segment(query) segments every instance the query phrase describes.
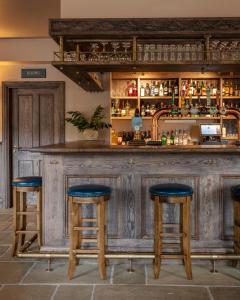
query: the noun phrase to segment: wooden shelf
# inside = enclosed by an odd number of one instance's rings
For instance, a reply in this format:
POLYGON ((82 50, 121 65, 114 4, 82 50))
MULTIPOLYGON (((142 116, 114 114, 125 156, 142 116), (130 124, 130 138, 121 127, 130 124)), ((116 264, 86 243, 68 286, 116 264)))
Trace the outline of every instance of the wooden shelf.
POLYGON ((138 96, 113 96, 115 97, 111 96, 111 99, 115 100, 113 99, 120 99, 127 100, 130 99, 128 100, 135 99, 133 100, 138 99, 138 96))
POLYGON ((158 120, 220 120, 220 117, 203 117, 199 116, 201 117, 162 117, 158 120))
POLYGON ((223 99, 234 99, 232 100, 236 99, 239 99, 240 101, 240 96, 223 96, 223 99))
MULTIPOLYGON (((207 99, 207 97, 205 96, 199 96, 201 97, 195 96, 190 97, 195 100, 196 99, 200 99, 198 98, 203 99, 207 99)), ((218 97, 214 96, 211 96, 210 99, 215 99, 218 97)), ((189 95, 188 97, 183 97, 186 99, 190 99, 189 95)))
MULTIPOLYGON (((129 116, 126 117, 111 117, 111 120, 130 120, 133 118, 129 116)), ((142 117, 143 120, 150 120, 153 118, 151 117, 142 117)))
MULTIPOLYGON (((168 99, 172 99, 172 96, 147 96, 141 97, 140 95, 140 99, 156 99, 157 100, 162 99, 162 100, 166 99, 170 100, 168 99)), ((176 96, 175 95, 175 99, 177 99, 180 97, 176 96)))

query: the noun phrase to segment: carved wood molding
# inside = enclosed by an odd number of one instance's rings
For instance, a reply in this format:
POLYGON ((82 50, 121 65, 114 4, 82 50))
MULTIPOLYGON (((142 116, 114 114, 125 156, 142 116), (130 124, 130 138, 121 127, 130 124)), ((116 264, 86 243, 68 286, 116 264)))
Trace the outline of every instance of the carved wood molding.
POLYGON ((96 37, 100 38, 113 37, 123 38, 129 36, 145 37, 147 35, 148 37, 179 36, 193 36, 197 37, 209 34, 216 36, 240 36, 240 18, 226 18, 220 17, 222 18, 124 18, 78 19, 50 19, 49 28, 49 33, 53 38, 61 35, 70 37, 74 36, 77 38, 87 38, 96 37))

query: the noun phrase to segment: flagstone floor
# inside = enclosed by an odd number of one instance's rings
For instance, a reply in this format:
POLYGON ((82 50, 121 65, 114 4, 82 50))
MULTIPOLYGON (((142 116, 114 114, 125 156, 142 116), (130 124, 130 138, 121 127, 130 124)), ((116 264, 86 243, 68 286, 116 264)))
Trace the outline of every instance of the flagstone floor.
POLYGON ((148 264, 133 263, 135 272, 131 273, 127 272, 128 267, 127 262, 119 263, 110 262, 107 280, 100 280, 98 273, 98 269, 96 263, 80 264, 73 279, 69 281, 66 276, 67 270, 67 261, 63 259, 53 260, 52 267, 53 271, 47 272, 47 264, 46 260, 12 258, 11 253, 12 231, 12 209, 0 209, 0 300, 64 300, 68 299, 75 300, 144 300, 142 299, 153 300, 157 299, 166 300, 226 300, 240 300, 240 262, 237 268, 233 268, 222 263, 217 264, 218 273, 213 274, 209 272, 210 266, 206 262, 201 265, 193 264, 193 273, 194 279, 190 281, 186 279, 185 273, 182 265, 162 265, 160 279, 156 280, 153 277, 152 266, 148 264))

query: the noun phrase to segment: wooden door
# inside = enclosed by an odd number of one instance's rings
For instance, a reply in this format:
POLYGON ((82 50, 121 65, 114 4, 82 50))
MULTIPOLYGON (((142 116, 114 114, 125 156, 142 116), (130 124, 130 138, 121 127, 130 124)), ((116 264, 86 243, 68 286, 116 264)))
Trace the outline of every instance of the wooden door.
MULTIPOLYGON (((8 94, 8 110, 9 120, 8 124, 9 132, 8 147, 5 148, 5 152, 8 149, 9 156, 5 153, 7 158, 5 169, 6 174, 8 173, 7 179, 9 190, 12 178, 22 176, 41 175, 42 155, 37 153, 31 153, 28 149, 41 146, 60 143, 64 142, 64 124, 65 112, 64 89, 64 83, 48 82, 38 82, 34 83, 20 83, 15 87, 13 86, 8 94)), ((8 206, 11 205, 11 190, 5 192, 8 197, 8 206)))

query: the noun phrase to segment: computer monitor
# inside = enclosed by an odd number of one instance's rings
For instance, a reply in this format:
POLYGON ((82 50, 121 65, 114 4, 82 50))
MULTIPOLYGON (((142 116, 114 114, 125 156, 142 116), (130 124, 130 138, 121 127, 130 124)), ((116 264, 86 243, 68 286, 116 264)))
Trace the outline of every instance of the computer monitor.
POLYGON ((221 125, 219 124, 200 124, 200 132, 202 136, 221 136, 221 125))

